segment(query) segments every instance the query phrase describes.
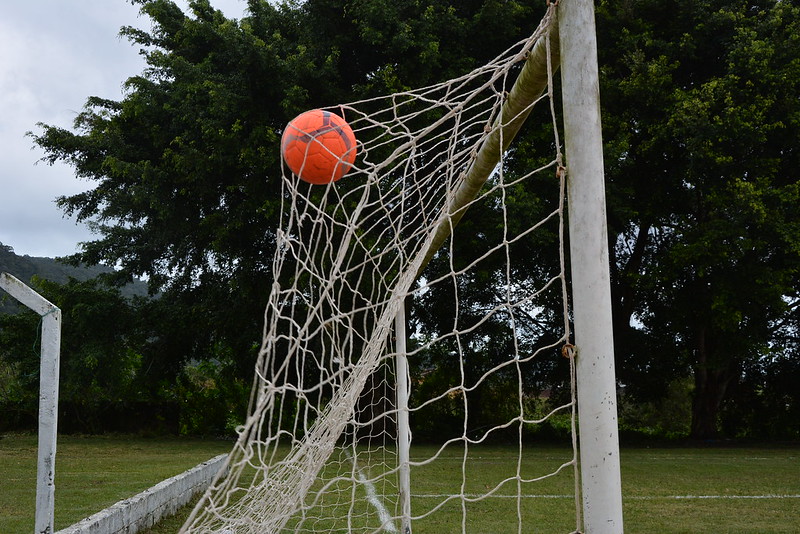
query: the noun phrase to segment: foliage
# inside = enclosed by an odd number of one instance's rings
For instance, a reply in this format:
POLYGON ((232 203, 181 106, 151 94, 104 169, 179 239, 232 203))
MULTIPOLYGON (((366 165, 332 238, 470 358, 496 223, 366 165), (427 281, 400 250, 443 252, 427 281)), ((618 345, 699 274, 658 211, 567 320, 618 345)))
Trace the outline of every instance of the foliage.
MULTIPOLYGON (((99 265, 87 266, 89 265, 72 266, 56 258, 36 257, 16 254, 11 246, 0 243, 0 272, 6 272, 27 283, 35 276, 50 281, 65 284, 72 278, 83 281, 114 272, 110 267, 99 265)), ((121 293, 127 297, 147 295, 147 288, 145 283, 139 280, 135 280, 130 284, 121 287, 121 293)), ((0 313, 14 313, 20 309, 12 298, 0 297, 0 313)))
POLYGON ((86 244, 71 261, 115 266, 117 281, 139 276, 147 278, 153 291, 164 295, 153 311, 172 320, 174 331, 158 339, 167 346, 155 364, 169 369, 168 377, 186 361, 208 359, 214 346, 225 345, 235 359, 239 376, 250 375, 260 334, 263 303, 271 283, 271 259, 281 202, 278 141, 285 122, 302 110, 408 86, 423 85, 481 63, 525 32, 532 14, 523 2, 461 2, 457 8, 444 1, 412 3, 316 0, 276 5, 265 1, 250 0, 248 16, 239 21, 228 20, 205 0, 191 1, 188 15, 168 0, 136 0, 153 24, 151 32, 125 27, 121 33, 141 48, 149 68, 125 81, 126 95, 120 102, 90 97, 71 129, 40 124, 41 132, 31 135, 49 163, 62 161, 74 166, 76 175, 95 184, 88 192, 57 199, 60 208, 95 229, 99 238, 86 244), (418 59, 414 64, 406 61, 409 54, 418 59), (505 31, 496 31, 501 20, 505 31))
POLYGON ((800 363, 795 355, 776 351, 755 362, 749 362, 741 380, 733 388, 732 395, 722 403, 720 425, 725 435, 740 438, 759 440, 769 437, 785 440, 800 440, 800 395, 798 391, 796 379, 800 374, 800 363))
MULTIPOLYGON (((169 0, 134 0, 154 23, 150 31, 124 27, 122 34, 141 49, 149 67, 126 81, 126 94, 120 102, 90 96, 71 129, 44 124, 32 137, 50 163, 66 162, 94 185, 89 191, 57 200, 62 210, 95 228, 98 238, 85 244, 72 262, 113 266, 118 283, 143 275, 162 298, 135 306, 139 332, 122 331, 102 343, 121 344, 107 354, 123 368, 96 391, 109 399, 135 387, 143 398, 177 401, 176 380, 185 394, 228 410, 228 400, 240 396, 238 381, 250 375, 260 335, 263 302, 271 283, 271 258, 280 209, 278 140, 284 124, 302 110, 430 83, 479 65, 527 33, 543 8, 524 2, 495 0, 392 2, 385 0, 311 0, 278 3, 248 0, 248 14, 239 21, 227 19, 206 0, 192 0, 188 15, 169 0), (211 376, 219 391, 200 387, 211 376)), ((778 435, 797 412, 797 395, 787 387, 797 376, 800 245, 800 157, 796 141, 800 136, 800 9, 796 2, 708 0, 677 6, 663 0, 599 1, 597 7, 617 368, 627 403, 656 407, 672 398, 675 385, 693 400, 691 434, 697 438, 758 433, 778 435)), ((461 285, 431 293, 410 307, 415 323, 430 332, 444 331, 452 320, 470 323, 493 298, 499 263, 486 268, 461 285), (461 317, 447 317, 435 303, 459 294, 461 317)), ((471 208, 456 233, 458 251, 477 254, 500 228, 490 205, 471 208)), ((553 232, 514 251, 516 279, 535 283, 550 272, 557 259, 542 252, 553 232)), ((487 324, 492 342, 481 343, 478 334, 466 345, 477 372, 505 354, 511 334, 499 324, 487 324)), ((526 128, 506 161, 509 173, 537 166, 546 134, 526 128)), ((544 183, 512 192, 511 209, 517 217, 532 217, 547 209, 544 183)), ((547 338, 560 328, 556 301, 538 317, 515 317, 529 326, 522 342, 547 338)), ((450 388, 448 351, 425 354, 417 366, 431 371, 423 387, 450 388)), ((536 393, 560 385, 553 377, 563 373, 557 358, 526 374, 526 386, 536 393)), ((101 373, 98 347, 79 349, 75 377, 101 373)), ((634 423, 666 429, 683 428, 668 417, 659 422, 627 411, 634 423)), ((25 378, 25 358, 19 357, 3 371, 25 378)), ((83 290, 110 304, 114 296, 86 285, 83 290)), ((103 311, 77 299, 86 318, 103 311)), ((479 429, 484 408, 469 408, 479 429)), ((441 256, 430 265, 431 273, 444 272, 441 256)), ((501 395, 506 384, 496 384, 486 394, 501 395)), ((185 429, 205 425, 188 416, 185 429)), ((445 420, 456 407, 442 408, 445 420)))
POLYGON ((702 1, 673 10, 667 3, 651 0, 622 3, 602 2, 598 9, 609 189, 609 214, 613 254, 613 271, 620 377, 640 400, 665 395, 663 375, 695 377, 691 435, 702 439, 717 436, 718 411, 734 383, 769 351, 775 335, 772 325, 793 310, 789 305, 798 300, 800 257, 800 209, 797 138, 800 130, 798 7, 788 2, 702 1), (662 24, 668 9, 670 24, 662 24))
POLYGON ((250 383, 235 375, 233 361, 229 359, 225 361, 213 360, 198 362, 191 362, 185 366, 178 378, 178 386, 175 394, 182 404, 180 413, 179 430, 180 435, 235 436, 237 427, 244 422, 244 411, 250 392, 250 383))
POLYGON ((622 439, 653 438, 657 439, 680 440, 689 435, 691 418, 691 393, 694 385, 691 377, 677 378, 666 385, 666 393, 658 398, 644 402, 635 396, 628 395, 623 388, 618 395, 618 409, 622 439))
MULTIPOLYGON (((236 365, 223 349, 217 349, 203 362, 161 357, 164 353, 191 354, 191 339, 187 339, 188 327, 176 328, 185 317, 171 315, 176 309, 163 300, 129 299, 122 296, 117 288, 109 288, 96 279, 81 281, 73 279, 64 285, 34 277, 33 288, 62 310, 59 397, 59 428, 61 432, 99 433, 113 431, 182 434, 234 435, 235 417, 244 413, 250 385, 236 376, 236 365)), ((2 422, 5 429, 27 429, 35 426, 38 403, 40 354, 37 343, 41 324, 38 315, 30 311, 14 314, 0 314, 0 371, 5 379, 0 387, 0 407, 7 415, 2 422)))
MULTIPOLYGON (((80 282, 74 279, 65 285, 34 278, 35 289, 62 310, 61 377, 59 385, 60 406, 64 412, 61 418, 62 430, 78 424, 82 429, 97 431, 102 428, 103 412, 130 397, 141 358, 136 351, 142 340, 138 338, 132 306, 117 291, 101 288, 95 280, 80 282)), ((39 350, 37 345, 41 321, 34 312, 27 311, 13 315, 0 315, 0 359, 6 369, 13 370, 12 384, 25 393, 15 399, 9 399, 8 407, 22 412, 34 420, 38 404, 39 378, 39 350)))

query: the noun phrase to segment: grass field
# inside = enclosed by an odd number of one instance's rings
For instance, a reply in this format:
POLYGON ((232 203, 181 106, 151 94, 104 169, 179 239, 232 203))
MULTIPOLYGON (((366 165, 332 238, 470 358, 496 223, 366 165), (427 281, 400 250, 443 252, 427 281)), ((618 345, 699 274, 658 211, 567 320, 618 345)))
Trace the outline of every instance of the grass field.
MULTIPOLYGON (((121 437, 82 437, 60 436, 57 446, 56 467, 55 529, 64 528, 123 499, 130 497, 165 479, 180 473, 212 457, 229 450, 231 442, 215 441, 125 438, 121 437)), ((34 523, 37 444, 36 437, 31 435, 4 435, 0 441, 0 534, 26 534, 34 531, 34 523)))
MULTIPOLYGON (((622 448, 622 470, 625 531, 629 533, 797 533, 800 522, 800 447, 708 447, 700 448, 622 448)), ((59 438, 56 477, 56 529, 63 528, 122 499, 129 497, 167 478, 229 449, 230 443, 218 441, 90 437, 63 437, 59 438)), ((36 441, 34 436, 5 435, 0 441, 0 534, 32 532, 35 485, 36 441)), ((524 491, 520 508, 525 517, 534 518, 535 529, 526 532, 569 532, 574 526, 574 504, 571 497, 572 477, 567 472, 536 487, 537 491, 524 491)), ((456 455, 413 473, 414 512, 419 514, 460 482, 461 464, 456 455)), ((465 506, 470 534, 516 532, 516 528, 503 528, 504 519, 516 516, 516 499, 498 497, 465 506)), ((475 488, 488 485, 516 459, 507 448, 486 448, 467 463, 475 488)), ((459 502, 444 505, 437 513, 414 522, 414 534, 445 534, 460 530, 462 508, 459 502)), ((553 466, 568 458, 570 451, 547 446, 530 450, 530 465, 553 466)), ((175 533, 182 518, 160 525, 147 534, 175 533)), ((419 455, 430 452, 417 447, 419 455)))

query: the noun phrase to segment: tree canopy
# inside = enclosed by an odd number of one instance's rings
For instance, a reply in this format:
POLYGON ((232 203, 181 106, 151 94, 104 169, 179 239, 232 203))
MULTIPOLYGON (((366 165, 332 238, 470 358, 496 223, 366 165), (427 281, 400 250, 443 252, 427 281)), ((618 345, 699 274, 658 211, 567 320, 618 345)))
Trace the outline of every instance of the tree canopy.
MULTIPOLYGON (((121 33, 142 50, 148 68, 125 81, 126 94, 119 102, 90 96, 71 128, 43 124, 32 137, 49 162, 65 161, 94 186, 87 192, 57 199, 59 207, 97 231, 72 262, 115 266, 117 282, 143 275, 161 296, 157 317, 175 327, 148 343, 164 343, 165 366, 177 368, 223 353, 231 355, 240 378, 251 372, 267 292, 280 202, 278 139, 286 122, 302 110, 428 84, 464 72, 486 61, 532 30, 544 8, 527 2, 490 0, 393 2, 381 0, 248 1, 247 15, 230 21, 207 0, 191 0, 188 15, 169 0, 133 0, 152 21, 151 31, 124 27, 121 33)), ((622 3, 600 0, 597 9, 617 365, 623 398, 639 404, 666 398, 671 385, 693 378, 692 436, 703 439, 725 433, 745 436, 753 429, 724 422, 752 420, 753 410, 784 403, 781 414, 798 409, 798 397, 770 375, 795 376, 800 304, 800 183, 797 141, 800 132, 800 9, 795 1, 704 0, 679 6, 663 0, 634 0, 622 3), (732 393, 749 400, 749 412, 736 403, 732 393)), ((535 161, 542 134, 528 127, 519 138, 509 165, 512 172, 535 161)), ((536 191, 517 191, 520 214, 539 210, 536 191)), ((435 328, 443 319, 419 306, 414 319, 435 328)), ((536 262, 551 262, 532 248, 526 276, 536 277, 536 262)), ((502 354, 504 333, 500 330, 486 354, 502 354)), ((797 424, 787 429, 777 419, 771 434, 800 433, 797 424)), ((472 294, 478 303, 492 287, 486 283, 472 294)), ((466 216, 463 225, 479 224, 480 212, 466 216)))
POLYGON ((610 225, 613 242, 616 315, 621 377, 642 395, 663 393, 664 375, 674 378, 691 373, 695 381, 692 435, 712 438, 718 432, 718 413, 731 385, 739 381, 749 364, 784 350, 775 344, 776 324, 798 311, 799 217, 797 137, 800 131, 797 83, 800 63, 798 6, 783 2, 701 2, 673 11, 670 3, 647 0, 625 4, 601 3, 598 10, 603 34, 601 56, 607 167, 610 195, 610 225), (640 328, 630 328, 632 319, 642 324, 640 328))

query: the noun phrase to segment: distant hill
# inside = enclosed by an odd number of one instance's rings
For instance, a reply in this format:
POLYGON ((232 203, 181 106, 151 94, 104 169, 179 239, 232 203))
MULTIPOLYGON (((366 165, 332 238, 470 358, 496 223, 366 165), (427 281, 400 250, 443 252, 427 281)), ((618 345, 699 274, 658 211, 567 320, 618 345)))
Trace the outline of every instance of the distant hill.
MULTIPOLYGON (((70 278, 82 281, 92 279, 103 273, 113 272, 111 268, 103 266, 74 267, 63 263, 53 258, 41 257, 33 257, 26 255, 21 256, 16 254, 12 247, 0 243, 0 272, 7 272, 28 285, 34 275, 55 282, 63 284, 68 282, 70 278)), ((139 295, 146 296, 148 291, 146 282, 136 281, 122 288, 122 294, 130 297, 139 295)), ((11 299, 6 299, 2 302, 5 292, 0 291, 0 313, 9 312, 15 309, 16 303, 11 299)))

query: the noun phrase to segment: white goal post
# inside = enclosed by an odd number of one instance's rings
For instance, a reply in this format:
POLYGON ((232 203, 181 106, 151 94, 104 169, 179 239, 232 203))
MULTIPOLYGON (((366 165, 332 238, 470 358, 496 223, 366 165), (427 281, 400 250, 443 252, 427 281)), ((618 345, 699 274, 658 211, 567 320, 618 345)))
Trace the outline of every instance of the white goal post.
POLYGON ((56 453, 61 325, 61 310, 9 273, 3 272, 0 275, 0 287, 22 304, 41 316, 41 349, 38 424, 38 454, 36 495, 35 534, 50 534, 54 532, 55 458, 56 453))
POLYGON ((575 340, 581 474, 584 526, 586 534, 614 534, 623 532, 623 525, 612 317, 601 124, 594 5, 592 0, 559 0, 559 28, 561 44, 561 69, 565 140, 568 174, 569 224, 575 340))

